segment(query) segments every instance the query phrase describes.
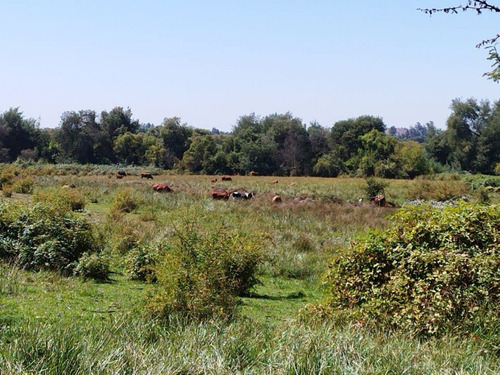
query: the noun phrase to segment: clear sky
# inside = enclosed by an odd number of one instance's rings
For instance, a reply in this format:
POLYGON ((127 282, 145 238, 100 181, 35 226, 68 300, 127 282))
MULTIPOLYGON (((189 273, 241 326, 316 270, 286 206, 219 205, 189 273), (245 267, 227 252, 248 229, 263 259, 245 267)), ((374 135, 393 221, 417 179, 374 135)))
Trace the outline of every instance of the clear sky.
POLYGON ((307 124, 314 120, 329 128, 337 121, 364 115, 381 116, 387 126, 406 127, 431 121, 443 129, 450 113, 449 106, 453 98, 499 99, 500 85, 481 76, 491 68, 485 50, 475 48, 476 43, 500 33, 500 15, 466 13, 455 15, 437 14, 430 17, 416 8, 455 5, 461 1, 373 0, 346 1, 328 0, 204 0, 1 0, 0 5, 0 112, 19 106, 25 117, 39 119, 41 127, 57 127, 64 111, 90 109, 99 112, 119 106, 132 109, 133 117, 143 123, 160 124, 164 118, 177 116, 192 127, 230 131, 240 116, 252 113, 259 115, 290 112, 307 124))

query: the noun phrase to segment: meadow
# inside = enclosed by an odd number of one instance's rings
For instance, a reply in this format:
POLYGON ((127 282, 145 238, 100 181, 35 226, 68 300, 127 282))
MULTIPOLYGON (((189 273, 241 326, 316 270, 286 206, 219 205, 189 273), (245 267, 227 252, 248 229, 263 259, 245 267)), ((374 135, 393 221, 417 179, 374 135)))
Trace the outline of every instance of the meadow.
POLYGON ((89 221, 100 245, 100 258, 110 270, 103 281, 81 276, 69 276, 45 269, 28 270, 8 261, 0 263, 0 374, 303 374, 479 374, 500 373, 499 349, 488 334, 451 332, 437 337, 421 337, 408 331, 390 330, 340 316, 335 319, 310 319, 304 316, 305 307, 323 301, 329 292, 323 288, 323 277, 333 256, 351 245, 358 236, 370 230, 383 230, 390 226, 393 214, 401 207, 427 201, 439 205, 463 199, 483 204, 497 205, 500 197, 496 178, 450 175, 410 180, 376 180, 383 186, 385 198, 396 207, 376 207, 368 200, 366 179, 251 176, 232 176, 232 181, 220 181, 220 176, 162 174, 155 169, 154 180, 141 180, 139 169, 127 168, 127 177, 116 180, 113 167, 61 166, 28 166, 16 169, 3 165, 4 188, 0 203, 30 206, 43 202, 59 207, 62 201, 74 203, 78 215, 89 221), (138 277, 137 267, 144 271, 148 252, 190 238, 189 234, 218 245, 220 237, 239 240, 246 247, 259 249, 259 261, 255 271, 256 283, 237 300, 237 308, 229 317, 198 320, 175 314, 160 318, 150 311, 163 277, 168 280, 171 265, 164 263, 155 264, 159 283, 147 276, 138 277), (208 193, 213 186, 229 190, 244 189, 255 194, 252 200, 213 200, 208 193), (153 192, 152 183, 166 183, 174 190, 169 193, 153 192), (270 201, 275 194, 282 196, 281 204, 270 201), (76 188, 61 188, 72 184, 76 188))

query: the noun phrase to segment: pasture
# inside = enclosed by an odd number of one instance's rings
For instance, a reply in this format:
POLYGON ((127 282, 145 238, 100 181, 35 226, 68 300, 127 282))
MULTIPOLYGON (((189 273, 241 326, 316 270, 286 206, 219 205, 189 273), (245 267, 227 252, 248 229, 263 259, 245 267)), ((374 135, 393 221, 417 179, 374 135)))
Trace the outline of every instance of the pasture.
MULTIPOLYGON (((77 212, 91 223, 101 246, 101 259, 111 270, 107 280, 99 281, 77 276, 67 277, 48 270, 27 271, 7 262, 0 264, 0 374, 38 373, 49 374, 199 374, 294 374, 477 373, 492 374, 500 372, 498 349, 489 337, 480 333, 464 336, 455 333, 433 338, 417 337, 408 332, 392 331, 341 318, 320 320, 305 319, 301 312, 308 304, 322 302, 327 292, 322 287, 322 278, 332 257, 341 249, 348 248, 356 236, 369 230, 382 230, 390 226, 390 215, 403 206, 421 200, 441 202, 465 198, 474 202, 499 203, 499 192, 454 175, 435 179, 383 180, 385 198, 396 208, 374 206, 367 195, 366 179, 257 176, 232 176, 232 181, 221 181, 221 176, 153 174, 153 179, 141 179, 141 170, 129 169, 125 177, 117 179, 112 169, 46 170, 24 168, 12 181, 12 194, 0 194, 0 204, 13 201, 30 207, 40 201, 56 205, 64 198, 84 206, 77 212), (185 228, 193 226, 194 234, 207 241, 217 235, 259 249, 259 262, 255 272, 259 282, 240 298, 235 312, 229 319, 211 318, 196 322, 176 315, 163 320, 152 317, 149 306, 160 283, 137 279, 134 269, 148 252, 179 240, 190 241, 185 228), (212 188, 231 191, 242 189, 256 195, 251 199, 213 200, 209 193, 212 188), (151 186, 155 183, 167 184, 173 191, 155 192, 151 186), (16 192, 16 181, 29 185, 28 193, 16 192), (271 201, 275 194, 283 198, 279 204, 271 201)), ((160 264, 158 278, 167 277, 171 264, 160 264)))

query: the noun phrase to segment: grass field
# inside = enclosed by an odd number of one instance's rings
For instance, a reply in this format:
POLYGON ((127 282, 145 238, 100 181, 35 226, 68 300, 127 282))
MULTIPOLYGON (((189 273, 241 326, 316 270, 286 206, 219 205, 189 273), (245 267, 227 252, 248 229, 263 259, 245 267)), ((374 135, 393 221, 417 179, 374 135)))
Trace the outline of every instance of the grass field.
MULTIPOLYGON (((365 179, 341 178, 337 179, 233 176, 233 181, 211 183, 212 176, 156 175, 153 181, 141 180, 137 174, 118 180, 109 174, 99 175, 32 175, 34 190, 32 194, 13 193, 8 199, 0 194, 0 201, 32 203, 45 197, 53 200, 64 184, 74 184, 85 201, 83 215, 89 219, 103 239, 103 252, 110 261, 112 271, 109 282, 98 282, 76 277, 65 277, 49 271, 26 271, 9 264, 0 265, 0 374, 238 374, 500 374, 498 354, 484 338, 472 335, 422 339, 403 332, 390 332, 349 321, 312 322, 301 319, 299 312, 309 303, 321 301, 326 293, 321 287, 321 279, 331 257, 339 248, 348 246, 355 236, 370 229, 382 230, 390 224, 388 216, 398 208, 374 207, 366 197, 365 179), (160 322, 149 316, 146 306, 157 285, 131 279, 128 270, 129 253, 135 248, 169 238, 176 230, 193 221, 202 232, 211 233, 223 227, 230 232, 256 236, 263 244, 264 258, 258 269, 259 283, 249 296, 242 298, 237 314, 231 321, 188 322, 178 318, 160 322), (232 190, 242 188, 255 193, 255 198, 248 201, 215 201, 208 194, 213 186, 232 190), (155 193, 150 186, 154 183, 167 183, 173 188, 173 193, 155 193), (282 204, 272 204, 271 199, 276 193, 282 197, 282 204), (129 213, 118 209, 121 204, 131 204, 129 213)), ((385 180, 385 197, 398 207, 410 201, 422 199, 442 201, 466 196, 473 200, 484 199, 463 180, 449 179, 428 180, 385 180)), ((492 191, 487 199, 498 203, 499 194, 492 191)))

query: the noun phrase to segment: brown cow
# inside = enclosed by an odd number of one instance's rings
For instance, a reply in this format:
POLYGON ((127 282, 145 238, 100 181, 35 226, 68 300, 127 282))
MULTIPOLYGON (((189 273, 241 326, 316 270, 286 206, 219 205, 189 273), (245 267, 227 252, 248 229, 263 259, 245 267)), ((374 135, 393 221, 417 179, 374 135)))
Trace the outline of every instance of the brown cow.
POLYGON ((259 174, 259 173, 255 171, 251 171, 249 172, 250 176, 258 176, 259 174))
POLYGON ((217 178, 212 178, 211 181, 213 183, 217 182, 217 178))
POLYGON ((292 185, 292 187, 296 185, 296 183, 295 182, 291 182, 290 185, 291 187, 292 185))
POLYGON ((378 195, 372 198, 371 197, 371 201, 377 206, 382 207, 394 207, 396 206, 392 203, 387 201, 384 195, 378 195))
POLYGON ((125 176, 124 175, 117 172, 116 175, 116 177, 117 179, 121 179, 125 176))
POLYGON ((214 199, 222 199, 226 200, 230 197, 230 193, 228 191, 216 189, 212 189, 210 192, 211 197, 214 199))
POLYGON ((166 184, 161 183, 160 183, 153 184, 153 190, 157 192, 170 192, 173 190, 166 184))
POLYGON ((277 195, 277 194, 272 197, 272 202, 275 203, 281 203, 282 201, 282 197, 281 199, 280 195, 277 195))
POLYGON ((141 172, 141 179, 145 178, 148 179, 153 179, 153 178, 152 174, 147 172, 143 172, 142 174, 141 172))
POLYGON ((229 176, 222 176, 222 181, 232 181, 232 178, 229 176))
POLYGON ((278 182, 278 180, 275 180, 270 183, 274 184, 277 184, 278 182))

